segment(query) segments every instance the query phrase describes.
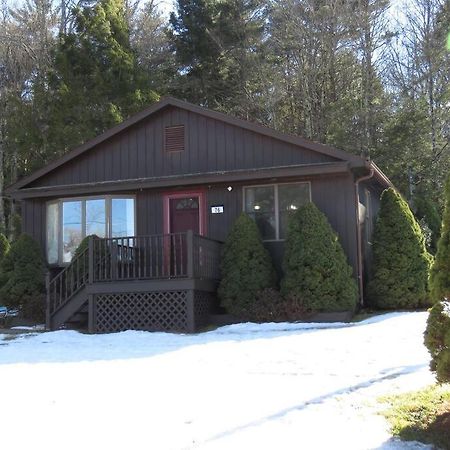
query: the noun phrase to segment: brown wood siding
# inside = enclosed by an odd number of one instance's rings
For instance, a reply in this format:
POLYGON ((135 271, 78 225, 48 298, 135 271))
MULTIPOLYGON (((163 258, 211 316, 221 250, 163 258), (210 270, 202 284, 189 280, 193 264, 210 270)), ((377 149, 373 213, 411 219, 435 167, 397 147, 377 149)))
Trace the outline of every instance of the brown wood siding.
MULTIPOLYGON (((312 200, 326 215, 333 228, 337 232, 349 262, 356 273, 357 261, 357 245, 354 186, 352 178, 350 174, 343 176, 323 176, 310 179, 311 185, 312 200)), ((231 193, 227 189, 227 185, 202 186, 206 189, 206 236, 224 241, 235 220, 242 211, 243 191, 243 184, 234 184, 231 193), (211 206, 224 206, 224 214, 211 214, 211 206)), ((163 193, 167 191, 145 189, 136 192, 136 235, 141 235, 163 234, 163 193)), ((45 202, 37 200, 27 200, 22 202, 22 208, 24 231, 33 236, 45 250, 45 202)), ((277 270, 281 273, 284 244, 283 240, 265 243, 273 258, 277 270)), ((266 180, 263 184, 272 183, 266 180)), ((296 181, 289 178, 289 182, 296 181)), ((306 181, 302 179, 297 181, 306 181)))
POLYGON ((168 107, 151 117, 129 128, 32 183, 30 187, 47 186, 130 179, 145 177, 178 175, 226 170, 248 169, 296 164, 323 163, 337 161, 335 158, 322 154, 248 130, 191 112, 172 107, 168 107), (164 127, 185 124, 185 151, 169 153, 164 151, 164 127))
POLYGON ((340 241, 348 258, 348 262, 354 268, 354 274, 357 274, 357 231, 356 216, 355 193, 354 184, 351 176, 322 177, 314 181, 312 185, 312 200, 327 217, 333 229, 337 232, 340 241))
POLYGON ((39 200, 27 200, 20 203, 20 208, 22 220, 22 232, 28 234, 34 238, 40 245, 44 255, 46 251, 45 247, 46 245, 46 203, 39 200))

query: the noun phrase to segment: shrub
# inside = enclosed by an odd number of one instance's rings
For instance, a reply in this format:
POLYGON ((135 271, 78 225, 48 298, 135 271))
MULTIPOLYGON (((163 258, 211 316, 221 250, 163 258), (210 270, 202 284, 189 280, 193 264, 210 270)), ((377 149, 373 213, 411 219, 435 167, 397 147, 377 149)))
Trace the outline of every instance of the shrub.
POLYGON ((266 288, 273 287, 275 283, 275 274, 269 254, 263 245, 259 231, 255 222, 243 212, 236 220, 224 244, 221 263, 222 278, 219 286, 218 293, 222 305, 231 313, 239 317, 248 317, 250 310, 257 299, 257 293, 266 288))
POLYGON ((445 206, 441 230, 441 235, 437 245, 437 253, 431 270, 430 279, 430 283, 431 299, 435 302, 445 299, 450 299, 450 177, 449 177, 446 184, 445 195, 445 206))
POLYGON ((385 309, 410 308, 422 307, 429 304, 428 281, 429 270, 432 259, 425 247, 424 236, 408 205, 394 189, 390 188, 382 192, 380 209, 373 236, 373 277, 368 286, 368 298, 373 307, 385 309))
POLYGON ((352 270, 347 262, 346 257, 337 236, 325 216, 313 203, 309 203, 298 210, 290 217, 285 245, 285 251, 283 265, 285 274, 281 286, 283 295, 299 308, 308 311, 346 311, 355 309, 357 301, 357 288, 356 283, 352 276, 352 270))
POLYGON ((2 260, 5 255, 9 252, 10 248, 10 244, 8 240, 4 234, 2 233, 0 233, 0 261, 2 260))
POLYGON ((439 301, 431 308, 424 337, 424 342, 430 353, 432 359, 430 365, 431 370, 435 372, 439 382, 450 382, 450 301, 439 301))
POLYGON ((44 310, 44 296, 45 288, 44 275, 45 267, 41 250, 37 242, 30 236, 26 234, 21 234, 17 240, 13 242, 9 251, 0 263, 0 269, 5 282, 0 289, 0 299, 6 306, 20 308, 24 314, 31 314, 30 319, 42 320, 42 314, 44 310))
POLYGON ((258 292, 256 296, 256 301, 252 303, 246 311, 245 310, 246 316, 241 318, 254 322, 278 322, 303 320, 306 316, 306 312, 303 306, 293 298, 284 298, 279 291, 273 288, 267 288, 258 292))
POLYGON ((437 205, 430 199, 424 196, 419 194, 414 199, 415 216, 419 219, 419 223, 421 222, 426 224, 429 230, 430 234, 429 249, 435 254, 437 247, 437 242, 439 237, 441 225, 441 219, 437 205))

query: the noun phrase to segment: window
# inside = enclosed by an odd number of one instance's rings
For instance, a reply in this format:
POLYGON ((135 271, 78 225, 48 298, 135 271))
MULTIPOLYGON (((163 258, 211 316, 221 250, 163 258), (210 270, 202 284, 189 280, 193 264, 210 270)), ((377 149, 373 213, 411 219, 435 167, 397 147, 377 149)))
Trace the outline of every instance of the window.
POLYGON ((82 201, 69 201, 62 203, 63 213, 62 227, 63 247, 63 256, 62 261, 65 263, 70 262, 73 254, 83 238, 82 219, 82 201))
POLYGON ((262 235, 263 239, 276 239, 275 198, 274 186, 262 186, 258 187, 245 188, 245 210, 248 215, 254 219, 262 235))
POLYGON ((255 220, 264 240, 276 240, 286 238, 287 223, 290 214, 306 203, 310 201, 310 183, 289 183, 291 184, 267 185, 257 186, 244 188, 244 209, 247 214, 255 220))
POLYGON ((104 237, 107 235, 106 222, 106 199, 95 199, 91 200, 86 200, 86 235, 90 235, 94 234, 100 237, 104 237))
POLYGON ((65 264, 70 262, 75 251, 85 236, 94 234, 100 237, 114 237, 133 236, 135 232, 135 203, 134 198, 105 196, 96 198, 58 200, 47 204, 47 259, 50 264, 65 264))
POLYGON ((119 199, 114 197, 112 200, 112 211, 111 230, 112 228, 111 237, 121 237, 130 236, 134 235, 134 217, 135 213, 134 206, 134 199, 129 198, 127 199, 123 198, 119 199))
POLYGON ((56 264, 58 261, 58 234, 59 224, 58 203, 53 203, 47 205, 47 256, 49 264, 56 264))

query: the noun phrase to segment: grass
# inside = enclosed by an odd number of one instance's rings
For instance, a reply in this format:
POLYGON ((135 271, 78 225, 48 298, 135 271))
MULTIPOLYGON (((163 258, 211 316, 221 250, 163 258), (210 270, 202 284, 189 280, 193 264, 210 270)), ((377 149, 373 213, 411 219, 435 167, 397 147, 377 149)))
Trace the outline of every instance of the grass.
POLYGON ((412 440, 434 445, 442 449, 450 450, 450 384, 443 384, 439 385, 433 385, 418 391, 403 394, 384 397, 380 399, 383 403, 388 403, 390 407, 381 413, 390 421, 392 434, 404 440, 408 441, 412 440))

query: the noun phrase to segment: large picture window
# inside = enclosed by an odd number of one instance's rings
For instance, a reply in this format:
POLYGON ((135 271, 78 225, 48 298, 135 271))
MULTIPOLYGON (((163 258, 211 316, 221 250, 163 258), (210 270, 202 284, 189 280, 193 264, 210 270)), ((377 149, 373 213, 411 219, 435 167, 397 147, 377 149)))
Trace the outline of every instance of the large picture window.
POLYGON ((81 199, 62 199, 47 204, 47 259, 50 264, 66 264, 70 262, 75 251, 85 236, 94 234, 100 237, 122 237, 135 235, 135 200, 131 197, 121 197, 105 196, 100 197, 81 199))
POLYGON ((271 185, 265 185, 249 187, 244 188, 244 209, 247 214, 255 220, 264 240, 275 240, 284 239, 286 236, 288 218, 291 213, 306 203, 310 201, 310 182, 304 182, 302 183, 295 183, 271 185))

